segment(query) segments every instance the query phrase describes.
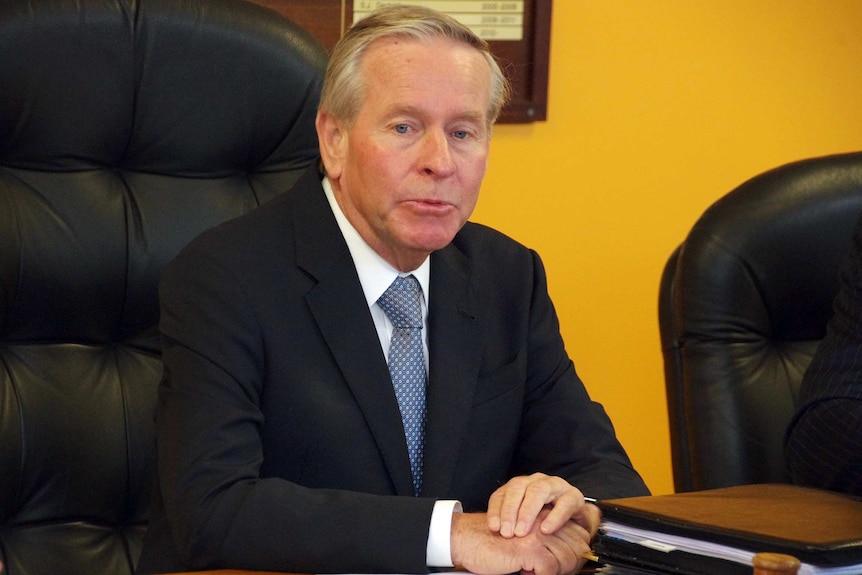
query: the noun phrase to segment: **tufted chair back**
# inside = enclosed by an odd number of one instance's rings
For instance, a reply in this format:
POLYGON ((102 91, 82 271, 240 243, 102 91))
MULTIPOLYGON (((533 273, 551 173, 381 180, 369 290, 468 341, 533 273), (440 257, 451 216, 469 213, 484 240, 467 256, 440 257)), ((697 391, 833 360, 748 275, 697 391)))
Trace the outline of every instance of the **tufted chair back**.
POLYGON ((716 202, 704 213, 668 262, 660 284, 659 319, 664 358, 675 490, 688 491, 752 483, 789 481, 783 458, 783 436, 795 409, 802 376, 825 333, 837 289, 839 268, 850 247, 854 224, 862 211, 862 152, 809 159, 776 168, 749 180, 716 202))
POLYGON ((132 573, 146 525, 154 458, 153 407, 161 369, 158 331, 157 285, 162 268, 189 240, 208 227, 239 215, 289 188, 304 168, 317 159, 317 143, 313 122, 327 54, 308 34, 271 10, 239 0, 3 0, 0 4, 0 557, 8 575, 116 575, 132 573))

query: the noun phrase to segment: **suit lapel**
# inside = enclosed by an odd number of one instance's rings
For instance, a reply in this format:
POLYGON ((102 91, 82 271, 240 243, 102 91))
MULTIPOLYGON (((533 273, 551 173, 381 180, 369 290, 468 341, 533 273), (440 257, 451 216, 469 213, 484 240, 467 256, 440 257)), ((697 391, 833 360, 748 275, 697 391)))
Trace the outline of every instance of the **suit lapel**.
POLYGON ((467 427, 480 364, 479 349, 480 317, 474 293, 469 284, 469 260, 452 244, 432 255, 431 266, 429 325, 429 374, 423 492, 435 495, 449 493, 463 437, 467 427))
POLYGON ((297 264, 319 282, 306 296, 306 300, 322 334, 327 343, 338 366, 366 418, 367 423, 389 470, 397 494, 412 495, 413 487, 403 428, 389 373, 351 256, 315 174, 314 181, 305 176, 292 193, 303 194, 297 199, 295 212, 297 264))
MULTIPOLYGON (((399 495, 412 495, 413 488, 402 423, 389 374, 352 259, 320 185, 319 176, 311 169, 290 193, 296 193, 295 213, 297 264, 319 282, 305 297, 338 366, 364 414, 399 495)), ((480 319, 476 297, 469 284, 470 260, 452 244, 431 255, 429 330, 429 374, 424 475, 424 492, 435 495, 449 492, 469 417, 480 364, 479 347, 480 319)))

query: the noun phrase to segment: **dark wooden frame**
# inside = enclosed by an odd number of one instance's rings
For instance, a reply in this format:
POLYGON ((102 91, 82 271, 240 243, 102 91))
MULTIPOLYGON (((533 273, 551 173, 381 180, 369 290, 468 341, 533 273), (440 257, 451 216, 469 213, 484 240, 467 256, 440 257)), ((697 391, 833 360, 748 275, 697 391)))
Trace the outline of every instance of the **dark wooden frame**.
MULTIPOLYGON (((547 105, 549 70, 552 0, 525 0, 524 21, 524 38, 520 41, 489 41, 492 51, 500 62, 512 83, 513 95, 511 102, 503 111, 499 123, 526 123, 547 120, 547 105)), ((305 27, 328 49, 332 48, 345 28, 353 19, 353 0, 252 0, 255 2, 272 8, 305 27)))

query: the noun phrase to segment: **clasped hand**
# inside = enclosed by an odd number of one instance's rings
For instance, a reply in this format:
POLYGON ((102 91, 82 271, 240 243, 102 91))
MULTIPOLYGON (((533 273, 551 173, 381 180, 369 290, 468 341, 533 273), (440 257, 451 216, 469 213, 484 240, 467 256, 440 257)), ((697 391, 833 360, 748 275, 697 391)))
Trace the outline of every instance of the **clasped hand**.
POLYGON ((590 542, 599 525, 601 511, 594 505, 585 503, 582 493, 562 478, 538 473, 514 478, 493 493, 490 499, 487 514, 457 514, 453 517, 452 540, 452 556, 456 564, 476 573, 491 575, 518 572, 539 575, 562 575, 578 571, 585 562, 583 556, 589 549, 590 542))

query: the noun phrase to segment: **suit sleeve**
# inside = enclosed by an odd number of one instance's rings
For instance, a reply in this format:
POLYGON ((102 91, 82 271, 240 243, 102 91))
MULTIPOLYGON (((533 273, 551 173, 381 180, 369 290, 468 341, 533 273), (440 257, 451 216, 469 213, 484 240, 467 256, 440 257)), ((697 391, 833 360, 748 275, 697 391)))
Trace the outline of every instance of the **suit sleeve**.
POLYGON ((524 409, 515 473, 539 471, 563 477, 587 495, 601 499, 644 495, 650 493, 617 438, 611 421, 600 403, 592 401, 565 349, 560 333, 559 322, 548 292, 545 271, 539 256, 532 251, 533 287, 530 305, 527 381, 524 409))
POLYGON ((846 266, 842 269, 840 287, 834 303, 834 314, 827 327, 827 332, 804 376, 800 391, 800 406, 788 429, 785 454, 793 482, 832 490, 862 495, 862 218, 854 231, 853 245, 846 266))
POLYGON ((368 494, 334 489, 312 489, 278 478, 260 476, 263 454, 261 435, 266 361, 258 320, 237 278, 207 255, 189 251, 173 262, 165 274, 161 285, 163 346, 165 373, 161 384, 157 417, 159 486, 175 549, 189 569, 233 568, 296 572, 425 572, 425 547, 433 500, 368 494))

